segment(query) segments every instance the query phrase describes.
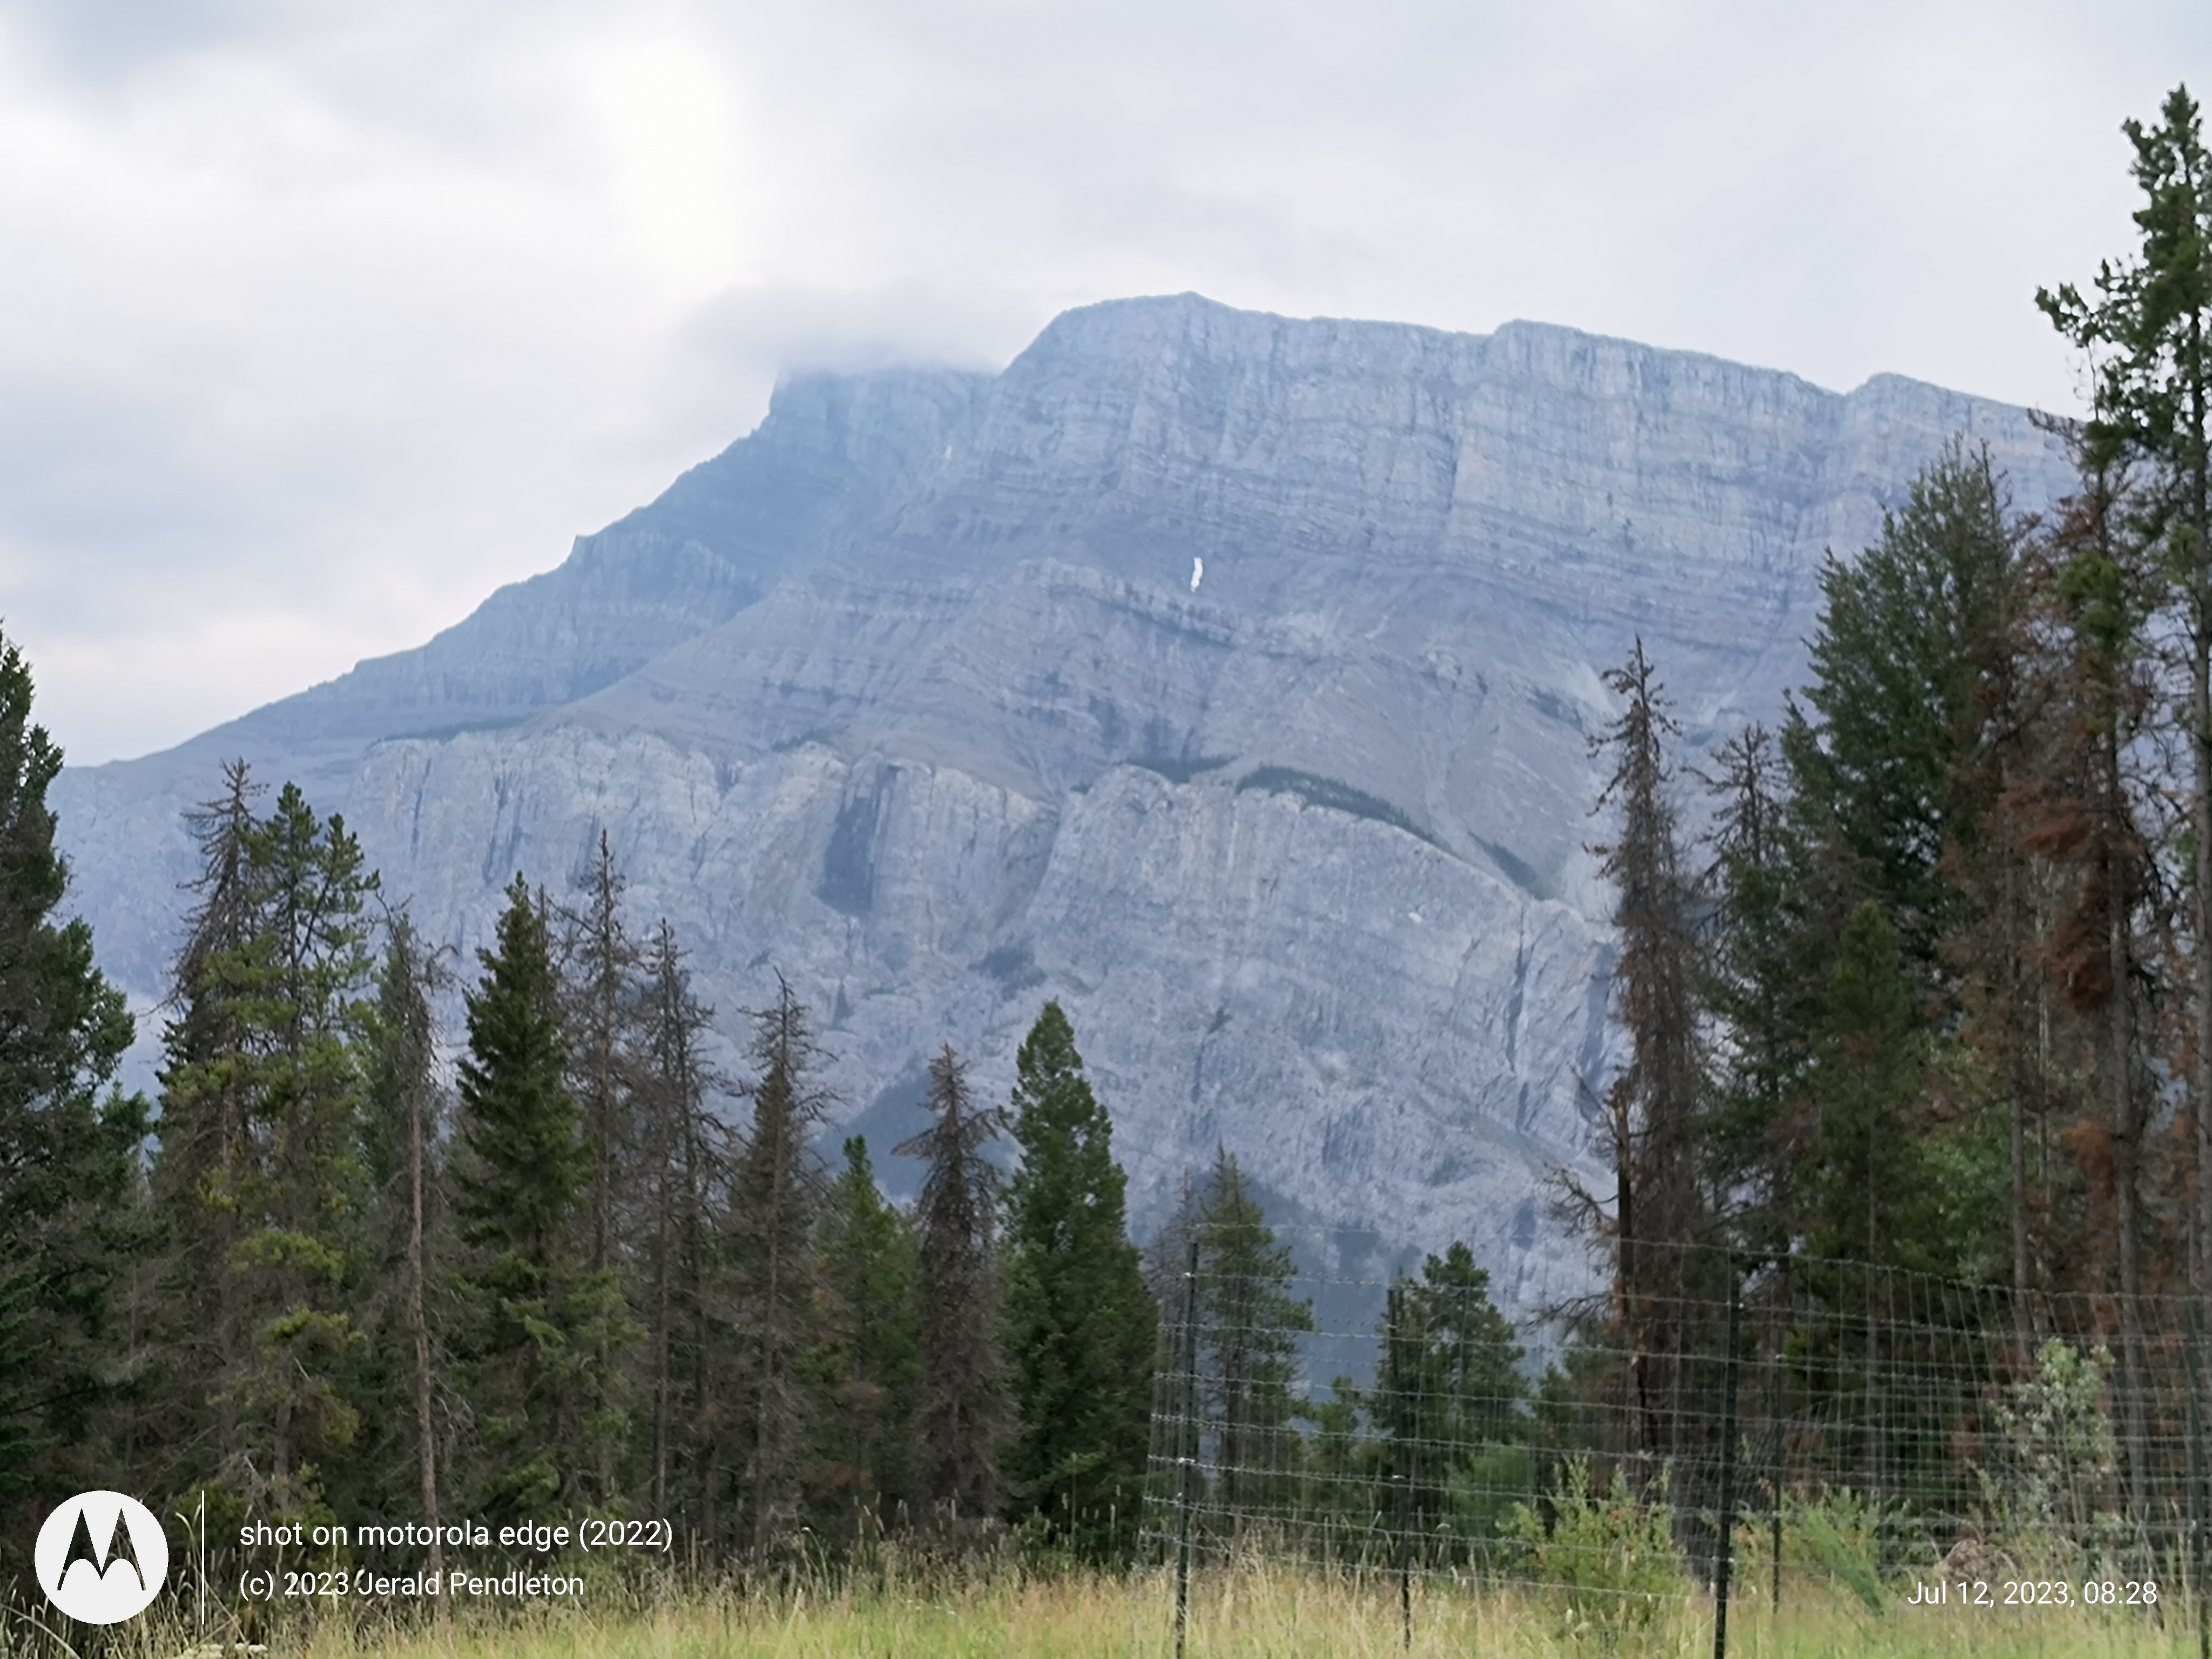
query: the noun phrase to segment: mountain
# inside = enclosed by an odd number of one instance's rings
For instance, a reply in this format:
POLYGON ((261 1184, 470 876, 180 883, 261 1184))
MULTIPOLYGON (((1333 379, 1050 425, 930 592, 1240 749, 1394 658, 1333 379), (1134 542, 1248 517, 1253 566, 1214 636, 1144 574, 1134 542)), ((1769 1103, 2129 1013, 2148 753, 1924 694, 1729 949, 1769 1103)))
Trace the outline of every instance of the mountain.
POLYGON ((1520 322, 1486 335, 1245 313, 1192 296, 1109 302, 1064 314, 999 375, 920 369, 790 379, 757 431, 440 635, 149 758, 64 773, 54 799, 103 964, 143 1003, 159 995, 192 865, 180 817, 234 755, 342 812, 428 933, 472 952, 517 868, 562 891, 604 827, 619 850, 638 921, 675 921, 729 1032, 783 974, 820 1012, 849 1118, 878 1137, 909 1122, 928 1054, 951 1040, 991 1093, 1007 1086, 1015 1043, 1048 994, 1068 1006, 1146 1218, 1225 1144, 1288 1215, 1369 1228, 1387 1252, 1469 1238, 1511 1309, 1586 1271, 1545 1216, 1544 1175, 1587 1156, 1584 1110, 1607 1066, 1606 901, 1583 848, 1597 777, 1586 741, 1609 717, 1600 675, 1642 636, 1696 745, 1775 710, 1802 663, 1824 550, 1856 551, 1949 438, 1988 445, 2024 505, 2065 488, 2063 451, 2021 410, 1887 375, 1840 396, 1787 374, 1520 322))

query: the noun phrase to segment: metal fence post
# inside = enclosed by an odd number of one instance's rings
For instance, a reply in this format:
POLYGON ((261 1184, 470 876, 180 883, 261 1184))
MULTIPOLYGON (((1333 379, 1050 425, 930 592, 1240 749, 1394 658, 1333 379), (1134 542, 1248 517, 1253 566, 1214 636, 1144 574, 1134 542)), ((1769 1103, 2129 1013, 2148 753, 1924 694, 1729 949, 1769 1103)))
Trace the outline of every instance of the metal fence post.
POLYGON ((1413 1632, 1411 1599, 1410 1546, 1412 1525, 1411 1483, 1407 1474, 1401 1470, 1393 1476, 1398 1489, 1397 1563, 1401 1621, 1401 1647, 1410 1651, 1413 1632))
POLYGON ((1784 1545, 1784 1506, 1790 1453, 1787 1364, 1788 1335, 1795 1322, 1795 1293, 1785 1261, 1778 1266, 1777 1285, 1771 1294, 1778 1298, 1779 1316, 1769 1336, 1771 1371, 1769 1414, 1772 1440, 1771 1537, 1771 1611, 1778 1618, 1782 1606, 1784 1545))
POLYGON ((1741 1282, 1736 1262, 1731 1258, 1729 1267, 1729 1286, 1725 1346, 1719 1503, 1719 1528, 1714 1578, 1715 1616, 1714 1659, 1726 1659, 1733 1536, 1735 1516, 1735 1477, 1741 1308, 1741 1282))
POLYGON ((1420 1424, 1418 1411, 1409 1412, 1405 1393, 1409 1379, 1398 1369, 1404 1359, 1403 1280, 1392 1284, 1386 1300, 1385 1362, 1390 1368, 1394 1388, 1389 1407, 1392 1422, 1389 1451, 1390 1480, 1395 1492, 1395 1553, 1401 1624, 1401 1648, 1410 1650, 1412 1640, 1410 1551, 1413 1508, 1411 1478, 1412 1441, 1420 1424))
POLYGON ((2207 1501, 2202 1389, 2202 1311, 2197 1297, 2192 1294, 2188 1302, 2186 1370, 2185 1382, 2188 1411, 2190 1489, 2188 1510, 2190 1517, 2190 1567, 2200 1659, 2212 1659, 2212 1624, 2208 1624, 2206 1554, 2207 1501))
POLYGON ((1177 1659, 1184 1659, 1187 1635, 1195 1475, 1200 1430, 1196 1419, 1196 1385, 1194 1301, 1200 1244, 1194 1231, 1188 1243, 1179 1348, 1183 1372, 1183 1407, 1177 1440, 1180 1478, 1177 1565, 1173 1650, 1177 1659))

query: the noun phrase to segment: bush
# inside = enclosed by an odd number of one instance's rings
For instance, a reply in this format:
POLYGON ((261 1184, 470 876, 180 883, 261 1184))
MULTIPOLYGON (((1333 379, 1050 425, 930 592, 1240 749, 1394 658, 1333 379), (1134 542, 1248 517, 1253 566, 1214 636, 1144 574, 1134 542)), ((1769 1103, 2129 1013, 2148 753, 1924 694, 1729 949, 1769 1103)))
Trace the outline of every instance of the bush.
MULTIPOLYGON (((1784 1565, 1793 1580, 1811 1574, 1847 1589, 1873 1614, 1885 1613, 1887 1603, 1881 1568, 1884 1512, 1879 1504, 1863 1498, 1850 1487, 1828 1487, 1814 1499, 1785 1493, 1782 1498, 1784 1565)), ((1765 1583, 1773 1570, 1771 1519, 1745 1520, 1736 1530, 1735 1576, 1740 1586, 1765 1583)))
POLYGON ((1668 1500, 1668 1480, 1664 1472, 1641 1494, 1634 1489, 1624 1468, 1616 1468, 1610 1486, 1601 1495, 1593 1488, 1589 1460, 1577 1457, 1565 1463, 1561 1480, 1551 1497, 1552 1521, 1548 1527, 1535 1507, 1517 1504, 1507 1530, 1517 1545, 1518 1567, 1560 1598, 1563 1634, 1571 1641, 1612 1651, 1650 1632, 1668 1605, 1688 1595, 1691 1586, 1686 1565, 1674 1540, 1674 1511, 1668 1500))
POLYGON ((1480 1448, 1449 1480, 1451 1528, 1472 1559, 1487 1566, 1499 1558, 1501 1540, 1512 1541, 1517 1516, 1537 1495, 1534 1449, 1522 1444, 1492 1444, 1480 1448))
POLYGON ((2121 1553, 2126 1533, 2117 1505, 2117 1446, 2105 1399, 2112 1360, 2101 1347, 2085 1352, 2052 1339, 2038 1350, 2036 1374, 2009 1386, 1994 1416, 2002 1437, 1994 1468, 1979 1468, 1988 1534, 2024 1569, 2074 1576, 2094 1572, 2121 1553))

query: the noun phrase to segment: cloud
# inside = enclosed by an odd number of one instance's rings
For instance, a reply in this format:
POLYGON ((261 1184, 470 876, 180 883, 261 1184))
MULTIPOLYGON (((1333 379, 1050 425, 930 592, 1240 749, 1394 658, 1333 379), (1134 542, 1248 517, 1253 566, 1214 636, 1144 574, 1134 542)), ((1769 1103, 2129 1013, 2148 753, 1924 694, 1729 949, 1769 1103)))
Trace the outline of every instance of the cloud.
POLYGON ((1482 329, 1524 315, 1787 368, 1839 387, 1887 369, 2020 400, 2067 404, 2072 371, 2028 296, 2126 245, 2130 199, 2119 123, 2184 76, 2212 82, 2212 20, 2195 1, 2109 8, 2095 22, 2050 2, 1805 6, 1579 0, 1543 8, 1414 0, 1374 7, 1275 1, 760 0, 746 6, 333 0, 0 1, 0 613, 40 668, 44 713, 79 762, 148 750, 429 634, 750 427, 782 368, 915 359, 1002 363, 1059 308, 1122 294, 1198 289, 1232 303, 1482 329))

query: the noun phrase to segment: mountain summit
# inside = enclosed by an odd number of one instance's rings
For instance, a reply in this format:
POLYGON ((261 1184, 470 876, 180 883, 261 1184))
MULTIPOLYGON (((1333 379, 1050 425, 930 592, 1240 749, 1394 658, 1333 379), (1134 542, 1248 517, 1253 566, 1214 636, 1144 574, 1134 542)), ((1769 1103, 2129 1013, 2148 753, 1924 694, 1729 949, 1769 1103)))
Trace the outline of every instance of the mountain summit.
POLYGON ((1802 659, 1823 550, 1856 551, 1949 437, 1988 446, 2024 505, 2066 486, 2064 455, 2021 410, 1890 376, 1838 395, 1786 374, 1522 322, 1486 335, 1248 313, 1188 295, 1105 303, 1062 315, 999 375, 912 369, 790 379, 757 430, 437 637, 146 759, 64 773, 54 793, 84 913, 112 976, 150 1002, 177 943, 192 856, 180 817, 234 755, 343 815, 428 937, 474 949, 517 868, 561 891, 605 829, 623 862, 638 923, 672 917, 727 1027, 782 975, 821 1012, 837 1083, 863 1128, 895 1131, 944 1041, 974 1056, 980 1088, 1004 1089, 1015 1046, 1048 995, 1068 1009, 1117 1132, 1139 1223, 1224 1144, 1290 1213, 1368 1228, 1390 1249, 1470 1241, 1511 1310, 1581 1269, 1543 1217, 1541 1176, 1584 1155, 1584 1105, 1605 1085, 1607 938, 1584 843, 1596 780, 1585 742, 1610 714, 1599 676, 1642 636, 1695 744, 1774 712, 1802 659))

